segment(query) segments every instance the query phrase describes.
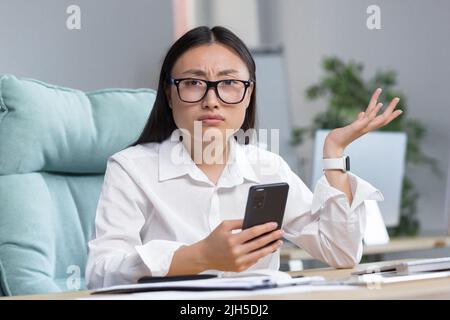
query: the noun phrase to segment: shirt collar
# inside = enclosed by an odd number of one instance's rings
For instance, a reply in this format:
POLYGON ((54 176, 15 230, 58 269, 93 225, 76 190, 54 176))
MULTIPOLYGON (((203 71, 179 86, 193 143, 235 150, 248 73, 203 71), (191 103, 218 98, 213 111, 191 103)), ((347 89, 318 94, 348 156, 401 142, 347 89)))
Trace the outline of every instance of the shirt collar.
MULTIPOLYGON (((178 141, 173 141, 169 138, 160 144, 158 158, 159 168, 159 181, 167 180, 179 177, 184 175, 188 175, 195 180, 209 183, 208 179, 196 165, 182 142, 178 141)), ((236 141, 233 136, 229 139, 230 145, 230 155, 228 161, 221 178, 225 177, 224 186, 230 186, 242 183, 244 178, 255 183, 261 183, 250 163, 243 146, 236 141)))
POLYGON ((167 180, 179 177, 188 174, 192 174, 192 166, 196 166, 190 155, 184 146, 181 141, 171 141, 171 137, 160 143, 158 159, 159 169, 159 181, 167 180))

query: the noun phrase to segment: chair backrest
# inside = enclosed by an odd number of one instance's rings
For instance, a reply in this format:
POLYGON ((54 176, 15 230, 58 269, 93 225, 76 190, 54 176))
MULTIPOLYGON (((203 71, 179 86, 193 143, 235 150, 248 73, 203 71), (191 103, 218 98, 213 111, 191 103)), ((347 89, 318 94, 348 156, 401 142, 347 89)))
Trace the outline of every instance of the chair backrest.
POLYGON ((154 102, 156 92, 150 89, 108 89, 85 93, 81 91, 50 85, 31 79, 19 79, 9 74, 0 78, 0 295, 9 295, 41 293, 85 289, 83 278, 87 254, 87 243, 92 236, 96 207, 102 184, 107 160, 111 155, 126 147, 137 138, 144 126, 154 102))

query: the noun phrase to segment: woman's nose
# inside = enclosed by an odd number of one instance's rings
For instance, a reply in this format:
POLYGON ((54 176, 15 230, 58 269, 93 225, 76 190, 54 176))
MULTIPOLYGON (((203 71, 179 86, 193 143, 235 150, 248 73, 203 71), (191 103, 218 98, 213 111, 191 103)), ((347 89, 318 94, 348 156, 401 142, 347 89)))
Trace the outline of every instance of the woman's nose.
POLYGON ((215 90, 214 88, 208 88, 206 95, 202 101, 202 107, 207 108, 213 108, 218 107, 219 103, 220 103, 215 90))

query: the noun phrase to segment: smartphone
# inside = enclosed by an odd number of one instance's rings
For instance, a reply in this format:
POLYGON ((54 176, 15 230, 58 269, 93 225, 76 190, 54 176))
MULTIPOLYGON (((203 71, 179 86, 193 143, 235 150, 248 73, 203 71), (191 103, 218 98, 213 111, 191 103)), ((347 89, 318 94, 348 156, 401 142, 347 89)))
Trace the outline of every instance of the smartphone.
MULTIPOLYGON (((280 229, 282 225, 287 199, 289 187, 287 183, 281 182, 283 183, 263 184, 251 186, 249 190, 246 208, 243 225, 243 230, 254 226, 271 222, 277 222, 277 229, 280 229)), ((267 245, 271 245, 275 241, 267 245)))

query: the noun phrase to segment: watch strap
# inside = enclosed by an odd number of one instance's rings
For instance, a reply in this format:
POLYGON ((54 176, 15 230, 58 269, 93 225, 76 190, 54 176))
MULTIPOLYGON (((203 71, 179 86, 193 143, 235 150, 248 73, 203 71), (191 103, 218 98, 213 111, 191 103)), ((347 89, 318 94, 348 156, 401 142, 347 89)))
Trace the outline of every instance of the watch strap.
POLYGON ((350 159, 347 155, 339 158, 328 158, 322 159, 323 169, 324 170, 340 170, 344 172, 349 171, 350 169, 350 159))

